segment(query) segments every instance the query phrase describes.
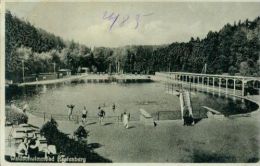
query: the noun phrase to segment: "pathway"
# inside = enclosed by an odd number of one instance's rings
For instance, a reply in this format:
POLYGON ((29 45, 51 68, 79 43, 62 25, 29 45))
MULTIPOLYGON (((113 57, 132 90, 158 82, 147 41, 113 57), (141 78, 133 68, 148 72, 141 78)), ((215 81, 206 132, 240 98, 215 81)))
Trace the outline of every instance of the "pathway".
MULTIPOLYGON (((260 158, 258 157, 260 139, 258 133, 260 124, 259 111, 250 114, 250 117, 242 117, 225 118, 224 120, 204 119, 192 127, 187 126, 183 126, 181 120, 169 121, 160 121, 157 127, 149 126, 145 126, 139 122, 131 122, 129 129, 125 129, 122 124, 113 123, 109 123, 103 126, 99 125, 93 121, 89 122, 88 123, 85 128, 90 131, 90 135, 88 139, 88 143, 98 143, 102 146, 94 150, 100 155, 110 159, 114 162, 192 162, 196 161, 199 162, 202 157, 208 156, 209 159, 216 160, 220 159, 225 161, 242 162, 253 161, 260 158)), ((69 134, 74 132, 79 125, 73 122, 63 121, 58 121, 59 129, 64 132, 69 134)), ((36 125, 40 127, 43 123, 43 119, 29 114, 29 123, 36 125)))

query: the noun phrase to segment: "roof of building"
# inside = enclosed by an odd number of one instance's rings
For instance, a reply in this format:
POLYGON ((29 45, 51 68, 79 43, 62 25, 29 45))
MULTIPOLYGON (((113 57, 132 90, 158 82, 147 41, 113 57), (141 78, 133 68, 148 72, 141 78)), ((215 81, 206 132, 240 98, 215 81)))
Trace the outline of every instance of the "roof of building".
POLYGON ((61 69, 57 71, 62 72, 64 72, 67 71, 65 72, 69 71, 70 72, 72 70, 68 69, 61 69))

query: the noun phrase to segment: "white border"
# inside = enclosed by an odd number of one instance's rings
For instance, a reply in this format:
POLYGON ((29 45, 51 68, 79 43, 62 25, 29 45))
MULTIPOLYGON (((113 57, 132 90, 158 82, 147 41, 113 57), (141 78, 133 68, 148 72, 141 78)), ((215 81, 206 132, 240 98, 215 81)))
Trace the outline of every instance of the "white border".
MULTIPOLYGON (((0 60, 0 93, 1 91, 0 98, 0 130, 0 158, 0 165, 6 166, 7 165, 31 166, 31 165, 35 166, 35 164, 40 165, 58 165, 56 166, 65 165, 91 165, 95 166, 102 165, 114 165, 112 166, 131 165, 136 166, 143 165, 143 166, 172 165, 182 166, 193 165, 197 166, 204 165, 221 165, 216 163, 211 164, 205 163, 149 163, 95 163, 72 163, 74 164, 66 163, 12 163, 5 161, 4 157, 5 151, 5 128, 4 124, 5 102, 5 50, 5 2, 138 2, 193 2, 260 2, 260 0, 106 0, 108 1, 102 0, 0 0, 0 15, 1 13, 0 22, 0 35, 1 33, 0 40, 0 53, 1 51, 0 60)), ((247 165, 259 165, 260 162, 256 163, 220 163, 224 166, 229 165, 238 165, 242 166, 247 165)))

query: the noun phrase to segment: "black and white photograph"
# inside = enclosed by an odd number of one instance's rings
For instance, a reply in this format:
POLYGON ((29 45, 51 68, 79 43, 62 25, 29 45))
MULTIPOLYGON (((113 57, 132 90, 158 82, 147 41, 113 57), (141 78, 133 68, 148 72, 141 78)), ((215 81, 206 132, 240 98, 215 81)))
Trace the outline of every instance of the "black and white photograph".
POLYGON ((1 165, 40 164, 55 164, 96 163, 100 164, 111 163, 127 164, 132 163, 145 164, 160 163, 183 164, 206 163, 226 163, 259 164, 260 152, 260 1, 135 1, 119 0, 115 1, 29 0, 1 0, 1 28, 1 53, 0 58, 1 70, 1 119, 1 165))

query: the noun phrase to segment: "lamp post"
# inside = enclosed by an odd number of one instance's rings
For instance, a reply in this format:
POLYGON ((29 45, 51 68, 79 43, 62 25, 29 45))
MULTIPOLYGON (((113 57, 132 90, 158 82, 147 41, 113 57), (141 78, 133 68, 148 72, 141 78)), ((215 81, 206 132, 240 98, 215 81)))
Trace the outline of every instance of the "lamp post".
POLYGON ((24 60, 22 60, 22 77, 23 83, 25 81, 24 77, 25 77, 24 64, 24 60))

